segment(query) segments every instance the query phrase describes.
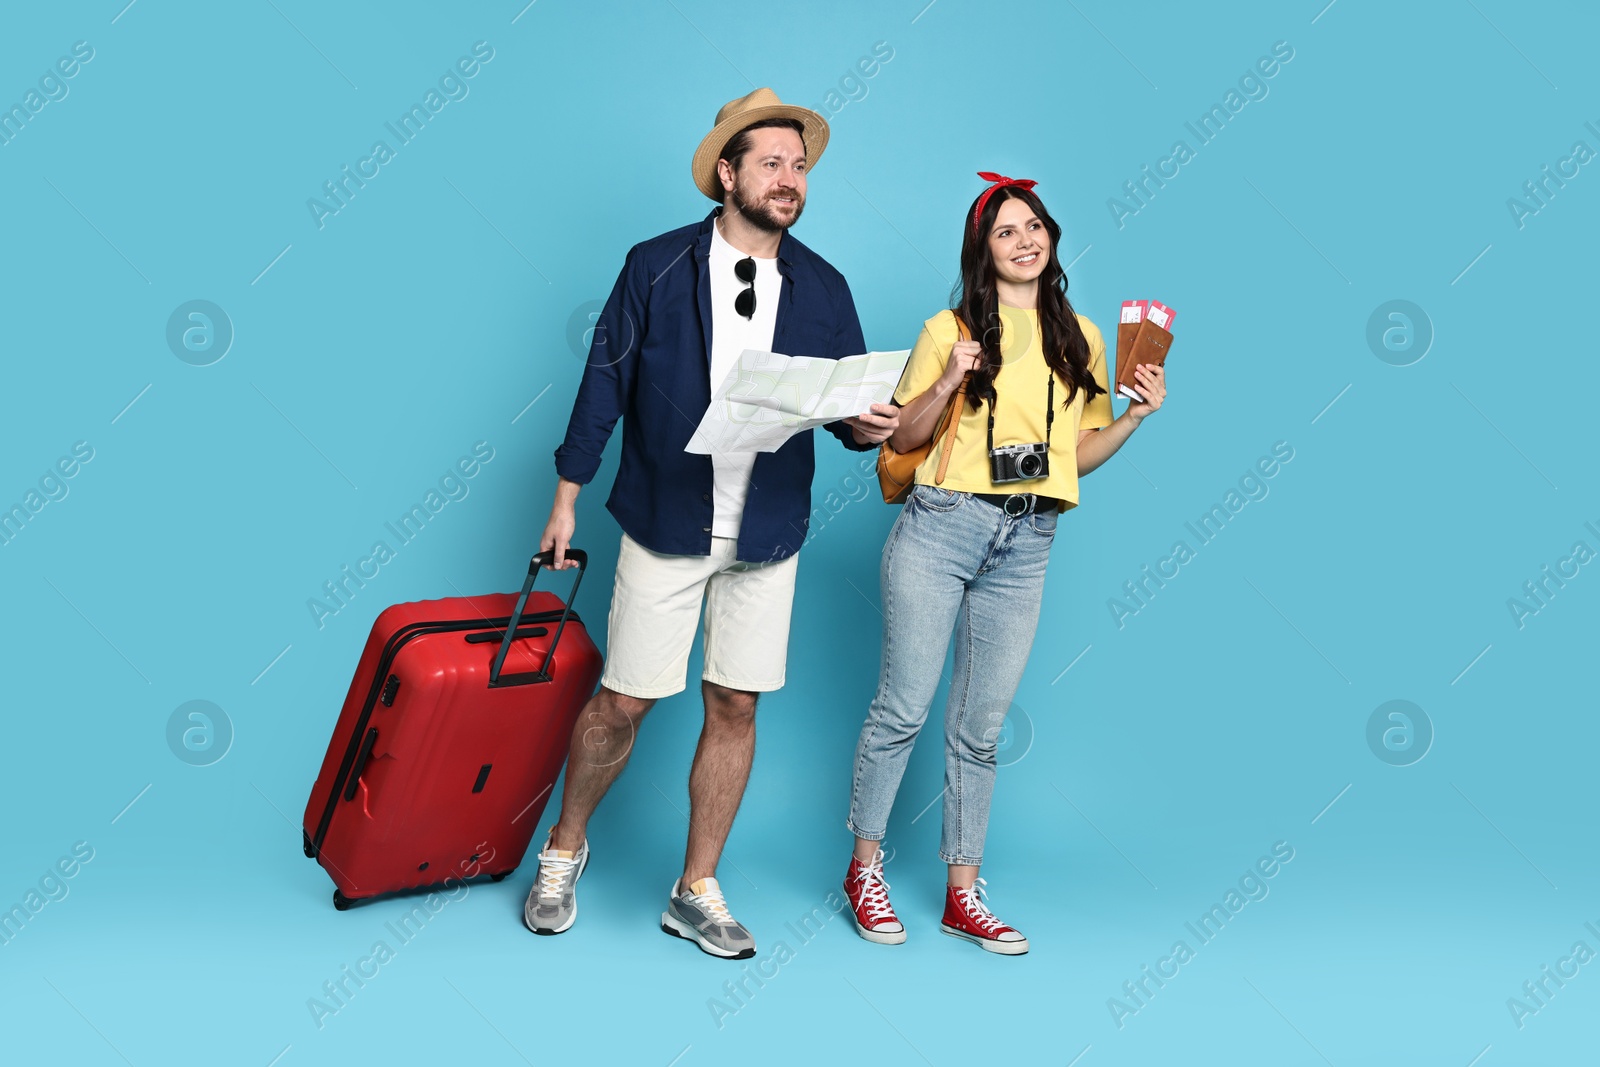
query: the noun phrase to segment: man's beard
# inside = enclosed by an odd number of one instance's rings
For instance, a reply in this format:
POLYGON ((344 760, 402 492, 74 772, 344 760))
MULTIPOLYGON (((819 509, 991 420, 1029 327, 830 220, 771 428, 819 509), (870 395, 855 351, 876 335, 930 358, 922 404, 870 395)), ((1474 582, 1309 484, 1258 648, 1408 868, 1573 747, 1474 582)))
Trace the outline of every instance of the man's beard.
POLYGON ((737 184, 732 191, 731 196, 735 210, 758 229, 770 233, 780 233, 798 222, 803 211, 804 203, 797 190, 781 188, 776 189, 758 204, 747 203, 740 194, 737 184), (773 213, 768 202, 773 195, 784 195, 793 196, 795 203, 794 218, 788 222, 783 221, 773 213))

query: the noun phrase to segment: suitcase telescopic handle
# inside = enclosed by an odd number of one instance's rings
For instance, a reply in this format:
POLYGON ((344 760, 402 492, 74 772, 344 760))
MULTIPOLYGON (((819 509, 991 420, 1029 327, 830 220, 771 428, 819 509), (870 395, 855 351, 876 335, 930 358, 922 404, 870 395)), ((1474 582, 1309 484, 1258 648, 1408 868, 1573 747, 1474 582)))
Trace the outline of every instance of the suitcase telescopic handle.
POLYGON ((550 681, 549 670, 555 651, 569 618, 588 560, 587 553, 580 549, 568 548, 564 554, 565 558, 578 562, 578 572, 575 577, 556 630, 539 670, 535 672, 502 676, 501 669, 521 622, 529 595, 541 567, 554 567, 554 550, 543 551, 532 557, 526 578, 517 600, 503 639, 490 671, 489 687, 493 688, 550 681))

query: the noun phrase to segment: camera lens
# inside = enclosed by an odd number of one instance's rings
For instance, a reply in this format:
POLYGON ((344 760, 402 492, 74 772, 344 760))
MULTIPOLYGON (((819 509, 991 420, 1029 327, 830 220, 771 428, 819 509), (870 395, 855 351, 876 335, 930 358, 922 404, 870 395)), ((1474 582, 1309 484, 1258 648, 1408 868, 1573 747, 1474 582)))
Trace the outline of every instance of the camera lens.
POLYGON ((1018 474, 1024 478, 1038 477, 1042 471, 1042 458, 1036 453, 1028 453, 1018 457, 1016 465, 1018 474))

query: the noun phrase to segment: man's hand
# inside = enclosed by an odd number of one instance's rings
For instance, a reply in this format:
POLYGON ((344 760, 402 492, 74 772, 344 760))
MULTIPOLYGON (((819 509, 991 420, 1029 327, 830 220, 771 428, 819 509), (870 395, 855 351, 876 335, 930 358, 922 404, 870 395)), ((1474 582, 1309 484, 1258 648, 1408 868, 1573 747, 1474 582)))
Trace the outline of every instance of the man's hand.
POLYGON ((575 529, 575 503, 580 487, 578 483, 562 478, 558 482, 558 486, 550 515, 540 541, 540 553, 554 550, 554 559, 551 569, 566 569, 577 566, 576 560, 566 560, 565 555, 575 529))
POLYGON ((845 423, 851 426, 853 437, 857 444, 880 444, 891 436, 899 426, 899 408, 894 405, 873 403, 870 412, 844 419, 845 423))

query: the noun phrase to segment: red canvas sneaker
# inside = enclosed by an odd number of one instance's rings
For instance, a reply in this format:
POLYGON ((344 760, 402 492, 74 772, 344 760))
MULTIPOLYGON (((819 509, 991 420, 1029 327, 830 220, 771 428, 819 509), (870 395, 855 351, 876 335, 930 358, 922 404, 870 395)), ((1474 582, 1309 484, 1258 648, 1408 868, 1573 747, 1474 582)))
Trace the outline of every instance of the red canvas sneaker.
POLYGON ((862 938, 879 944, 901 944, 907 939, 903 925, 898 920, 887 897, 888 884, 883 878, 883 851, 879 849, 870 864, 863 864, 852 857, 844 882, 845 894, 852 908, 856 929, 862 938))
POLYGON ((984 899, 985 880, 979 877, 971 890, 947 885, 946 905, 941 925, 943 933, 973 942, 987 951, 1009 955, 1024 954, 1030 949, 1027 939, 1015 929, 999 921, 989 909, 984 899))

